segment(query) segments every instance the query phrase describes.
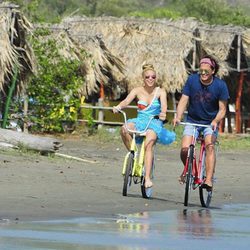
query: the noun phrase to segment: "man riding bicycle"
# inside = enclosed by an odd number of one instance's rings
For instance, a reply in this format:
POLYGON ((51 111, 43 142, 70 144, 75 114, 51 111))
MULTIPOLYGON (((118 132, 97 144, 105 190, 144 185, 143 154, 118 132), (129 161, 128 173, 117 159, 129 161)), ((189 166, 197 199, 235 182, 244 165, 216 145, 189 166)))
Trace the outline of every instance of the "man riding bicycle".
MULTIPOLYGON (((207 190, 211 190, 213 184, 212 180, 215 169, 215 165, 216 161, 214 144, 218 135, 218 127, 221 120, 225 117, 227 102, 229 98, 229 92, 226 83, 214 75, 218 72, 219 66, 215 60, 210 56, 206 56, 200 60, 199 72, 189 76, 182 91, 182 95, 177 108, 176 116, 173 121, 174 126, 179 123, 186 108, 188 106, 187 122, 207 125, 211 124, 211 128, 204 128, 200 127, 198 130, 204 134, 206 149, 206 179, 203 185, 207 190)), ((191 144, 193 127, 189 125, 184 127, 180 156, 184 166, 186 161, 189 145, 191 144)), ((179 183, 184 183, 184 177, 181 175, 179 179, 179 183)))

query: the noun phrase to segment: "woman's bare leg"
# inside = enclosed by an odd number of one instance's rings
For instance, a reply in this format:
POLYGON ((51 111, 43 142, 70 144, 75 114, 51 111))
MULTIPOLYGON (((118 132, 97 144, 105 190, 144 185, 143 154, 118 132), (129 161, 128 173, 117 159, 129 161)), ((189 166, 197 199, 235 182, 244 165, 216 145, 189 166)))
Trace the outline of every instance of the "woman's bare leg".
POLYGON ((153 184, 151 178, 151 173, 153 160, 154 154, 154 148, 157 137, 157 136, 154 131, 150 130, 148 130, 146 134, 145 147, 145 156, 144 160, 145 168, 145 187, 147 188, 152 186, 153 184))
MULTIPOLYGON (((122 137, 123 142, 129 152, 130 149, 132 138, 130 134, 127 130, 125 126, 126 125, 123 125, 120 131, 121 139, 122 137)), ((130 129, 134 130, 135 128, 134 129, 134 125, 133 123, 129 123, 128 122, 127 127, 130 129)))

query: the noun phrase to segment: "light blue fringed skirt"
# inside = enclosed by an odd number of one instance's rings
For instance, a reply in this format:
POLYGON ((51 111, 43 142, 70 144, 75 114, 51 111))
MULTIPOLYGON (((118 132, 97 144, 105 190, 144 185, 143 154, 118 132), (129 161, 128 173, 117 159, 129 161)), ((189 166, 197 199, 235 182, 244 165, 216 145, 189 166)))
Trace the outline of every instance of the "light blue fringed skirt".
MULTIPOLYGON (((163 123, 161 120, 157 119, 153 119, 150 123, 148 127, 148 129, 150 129, 154 131, 156 133, 157 137, 157 142, 165 145, 169 145, 170 144, 176 140, 176 136, 175 132, 168 130, 167 129, 163 127, 163 123)), ((139 117, 131 119, 128 119, 127 123, 134 123, 135 125, 136 130, 143 131, 146 127, 148 123, 149 119, 149 117, 139 116, 139 117)), ((142 137, 139 137, 135 139, 137 143, 141 143, 142 141, 142 137)))

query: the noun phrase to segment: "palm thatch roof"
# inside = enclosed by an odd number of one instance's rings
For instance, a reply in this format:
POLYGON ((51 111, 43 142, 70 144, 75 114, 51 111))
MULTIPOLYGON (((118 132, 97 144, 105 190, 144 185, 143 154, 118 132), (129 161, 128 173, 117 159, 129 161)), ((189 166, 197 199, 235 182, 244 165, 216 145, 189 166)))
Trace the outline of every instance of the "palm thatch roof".
MULTIPOLYGON (((164 87, 169 92, 173 92, 180 90, 187 75, 184 59, 189 53, 193 46, 192 33, 196 25, 195 21, 182 20, 173 24, 171 21, 158 21, 135 19, 100 18, 92 19, 79 18, 81 19, 75 19, 65 20, 63 25, 67 25, 69 34, 79 45, 85 48, 86 37, 93 37, 98 36, 101 43, 110 51, 110 56, 120 60, 120 68, 111 62, 110 69, 116 69, 112 75, 116 76, 119 72, 119 82, 127 85, 129 89, 142 84, 141 72, 143 63, 152 63, 157 71, 158 75, 158 83, 164 87), (177 25, 180 29, 175 29, 177 25)), ((93 58, 97 65, 100 65, 100 58, 93 58)), ((92 45, 88 43, 88 49, 93 53, 92 45)), ((108 68, 106 70, 110 72, 108 68)))
POLYGON ((241 27, 228 25, 226 26, 206 26, 201 24, 199 27, 201 47, 205 50, 207 54, 211 55, 216 58, 220 65, 220 70, 219 75, 222 77, 229 74, 230 72, 239 71, 244 68, 249 66, 244 65, 244 61, 246 61, 248 56, 247 49, 250 50, 250 41, 247 37, 246 32, 248 30, 241 27))
POLYGON ((30 74, 35 71, 35 62, 33 52, 27 40, 27 35, 31 29, 31 25, 25 17, 21 14, 16 6, 7 2, 0 4, 0 28, 1 26, 0 35, 0 92, 4 95, 6 94, 6 90, 14 73, 15 67, 16 65, 19 70, 17 83, 15 93, 18 94, 24 89, 26 81, 30 74))
POLYGON ((250 29, 247 29, 243 31, 242 35, 243 43, 243 47, 246 55, 249 59, 248 58, 249 64, 250 66, 250 29))
MULTIPOLYGON (((190 72, 197 70, 200 57, 206 54, 212 55, 219 61, 220 67, 219 76, 224 77, 233 71, 238 70, 235 62, 229 61, 238 59, 229 55, 232 54, 232 45, 240 35, 242 48, 240 52, 244 62, 249 55, 250 46, 249 35, 249 30, 243 28, 230 26, 210 26, 199 22, 193 19, 185 19, 176 21, 164 20, 153 20, 133 18, 121 18, 103 17, 97 18, 75 17, 64 19, 61 24, 52 26, 52 28, 63 29, 72 42, 79 49, 83 49, 87 52, 88 57, 84 59, 84 71, 86 75, 86 82, 82 89, 83 93, 88 95, 98 90, 100 84, 103 84, 106 90, 110 89, 114 99, 118 98, 115 92, 119 91, 123 93, 134 87, 142 84, 141 71, 143 63, 151 63, 154 65, 158 75, 158 83, 164 87, 167 92, 173 93, 181 90, 190 72)), ((234 55, 237 55, 237 45, 233 50, 234 55)))

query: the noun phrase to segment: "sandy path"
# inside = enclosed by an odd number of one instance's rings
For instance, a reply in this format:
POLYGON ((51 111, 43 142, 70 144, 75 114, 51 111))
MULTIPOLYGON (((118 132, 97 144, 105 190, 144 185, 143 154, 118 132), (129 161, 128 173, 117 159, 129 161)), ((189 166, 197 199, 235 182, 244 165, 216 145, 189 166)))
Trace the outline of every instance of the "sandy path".
MULTIPOLYGON (((1 174, 0 183, 0 198, 1 204, 0 219, 23 220, 40 220, 67 217, 100 216, 108 216, 116 214, 125 214, 146 211, 154 211, 183 208, 183 199, 184 187, 178 184, 177 177, 181 171, 181 167, 178 150, 171 147, 165 147, 161 146, 157 148, 157 157, 153 199, 148 200, 142 199, 139 185, 134 185, 130 191, 128 197, 123 197, 121 193, 122 185, 121 164, 125 151, 120 141, 106 144, 89 140, 64 140, 64 146, 60 152, 94 161, 94 164, 59 158, 42 156, 35 154, 27 154, 1 150, 0 170, 1 174)), ((235 152, 220 152, 217 162, 216 176, 217 178, 212 205, 215 209, 225 204, 236 203, 250 203, 250 189, 249 180, 250 168, 249 164, 250 152, 245 151, 235 152)), ((197 190, 191 196, 191 206, 200 206, 197 190)))

